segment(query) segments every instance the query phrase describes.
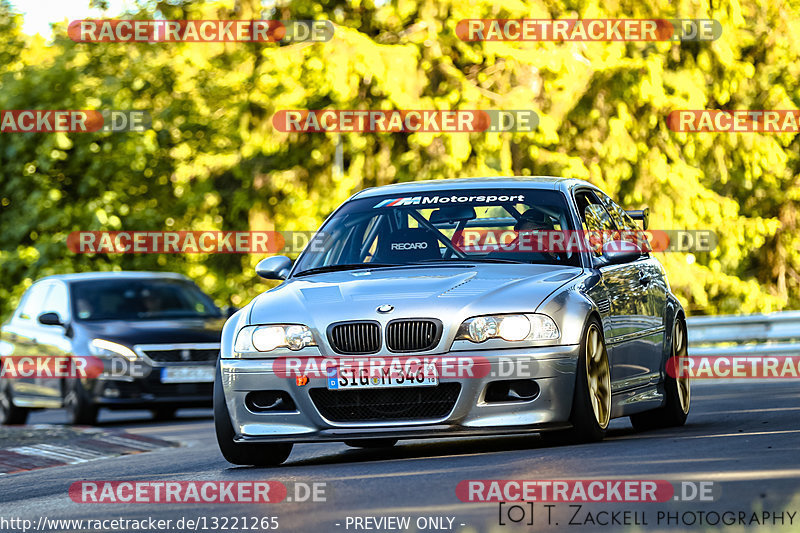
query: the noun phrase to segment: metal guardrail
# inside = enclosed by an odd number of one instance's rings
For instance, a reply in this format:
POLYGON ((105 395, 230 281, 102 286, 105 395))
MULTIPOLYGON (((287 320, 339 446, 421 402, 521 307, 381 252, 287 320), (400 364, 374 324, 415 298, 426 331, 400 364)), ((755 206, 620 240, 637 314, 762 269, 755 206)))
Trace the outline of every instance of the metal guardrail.
POLYGON ((688 318, 689 355, 694 356, 752 356, 775 355, 800 355, 800 311, 788 311, 767 314, 745 315, 726 315, 688 318))

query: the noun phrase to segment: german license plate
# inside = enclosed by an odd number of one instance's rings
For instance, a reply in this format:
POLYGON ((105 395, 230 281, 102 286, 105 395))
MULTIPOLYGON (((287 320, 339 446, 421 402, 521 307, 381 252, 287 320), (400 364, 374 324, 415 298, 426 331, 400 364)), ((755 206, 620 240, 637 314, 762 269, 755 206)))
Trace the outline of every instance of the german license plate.
POLYGON ((187 383, 210 382, 214 381, 214 366, 176 366, 174 367, 163 367, 161 373, 161 383, 187 383))
POLYGON ((438 375, 434 364, 429 364, 414 371, 377 372, 368 368, 347 368, 331 367, 327 369, 327 390, 413 387, 430 386, 438 386, 438 375))

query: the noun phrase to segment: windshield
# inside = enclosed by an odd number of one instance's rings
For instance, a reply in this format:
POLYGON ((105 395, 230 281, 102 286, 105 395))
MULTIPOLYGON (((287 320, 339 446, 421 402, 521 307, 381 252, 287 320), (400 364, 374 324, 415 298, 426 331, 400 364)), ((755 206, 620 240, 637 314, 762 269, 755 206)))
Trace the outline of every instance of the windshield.
POLYGON ((519 245, 522 235, 558 233, 573 229, 564 195, 558 191, 531 189, 486 190, 430 191, 406 197, 386 196, 358 199, 347 203, 320 229, 298 260, 293 276, 299 276, 310 273, 371 267, 376 268, 411 265, 460 262, 530 263, 580 266, 578 252, 551 250, 519 245))
POLYGON ((114 279, 75 282, 71 284, 71 291, 74 316, 81 320, 116 320, 215 317, 220 317, 221 313, 208 296, 192 283, 186 281, 170 279, 114 279))

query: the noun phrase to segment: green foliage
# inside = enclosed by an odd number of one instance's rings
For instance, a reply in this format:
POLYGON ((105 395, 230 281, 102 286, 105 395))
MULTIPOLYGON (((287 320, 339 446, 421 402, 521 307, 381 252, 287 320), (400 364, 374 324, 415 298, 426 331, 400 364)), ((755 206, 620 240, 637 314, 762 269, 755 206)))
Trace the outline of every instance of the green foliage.
POLYGON ((75 255, 66 249, 65 238, 72 230, 313 229, 340 203, 359 189, 398 181, 490 175, 558 175, 591 180, 631 208, 650 205, 652 228, 710 228, 720 236, 720 247, 706 254, 661 254, 674 289, 692 314, 769 311, 800 305, 799 149, 796 135, 674 133, 666 127, 665 118, 672 109, 796 109, 798 102, 798 8, 763 0, 714 7, 702 2, 628 2, 395 0, 391 2, 318 0, 287 1, 264 13, 258 0, 199 2, 140 2, 140 11, 129 18, 222 18, 330 19, 338 26, 331 42, 311 44, 76 44, 61 26, 52 45, 22 36, 5 0, 0 0, 0 109, 145 109, 153 116, 153 130, 144 133, 44 134, 0 133, 0 315, 7 315, 31 281, 47 274, 91 270, 151 269, 185 272, 222 303, 241 305, 271 285, 254 277, 255 255, 75 255), (277 110, 298 108, 376 109, 381 108, 533 109, 542 117, 536 132, 491 134, 287 134, 274 131, 270 119, 277 110), (723 37, 712 43, 464 43, 455 34, 456 23, 464 18, 673 18, 715 18, 723 24, 723 37), (335 145, 342 140, 344 172, 334 172, 335 145))

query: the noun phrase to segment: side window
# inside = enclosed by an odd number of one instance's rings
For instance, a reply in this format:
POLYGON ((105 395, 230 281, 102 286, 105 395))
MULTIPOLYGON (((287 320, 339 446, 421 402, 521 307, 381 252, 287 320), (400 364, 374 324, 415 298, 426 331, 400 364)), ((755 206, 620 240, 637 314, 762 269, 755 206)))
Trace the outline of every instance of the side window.
POLYGON ((42 283, 34 284, 23 297, 23 301, 18 316, 20 319, 33 322, 43 311, 47 296, 52 285, 49 281, 48 283, 42 283))
POLYGON ((646 252, 651 250, 650 244, 646 237, 646 233, 642 231, 633 219, 616 203, 604 194, 600 194, 600 199, 610 214, 614 221, 620 229, 625 230, 622 235, 623 240, 629 240, 639 244, 642 249, 646 252))
POLYGON ((588 232, 588 240, 596 256, 602 255, 602 246, 606 241, 611 240, 617 228, 612 218, 592 191, 583 190, 575 193, 575 200, 581 219, 584 231, 588 232))
POLYGON ((56 312, 64 323, 70 318, 68 302, 68 297, 66 288, 62 283, 57 282, 52 285, 51 292, 47 295, 46 302, 44 305, 44 312, 56 312))

